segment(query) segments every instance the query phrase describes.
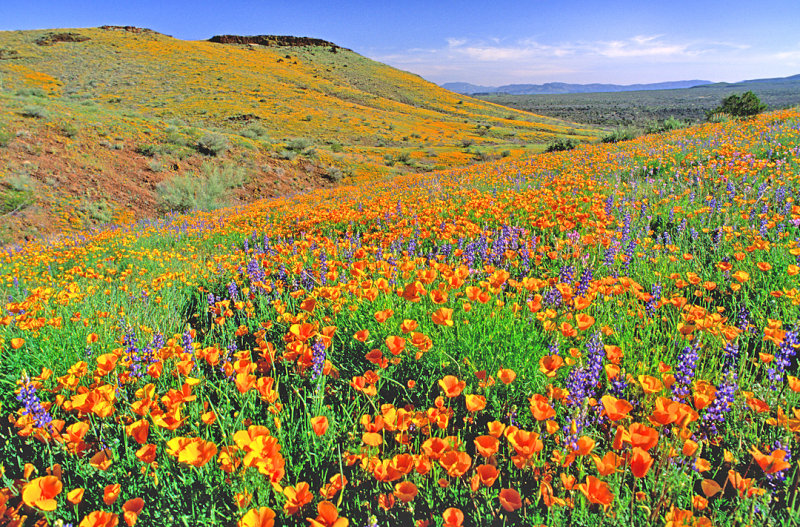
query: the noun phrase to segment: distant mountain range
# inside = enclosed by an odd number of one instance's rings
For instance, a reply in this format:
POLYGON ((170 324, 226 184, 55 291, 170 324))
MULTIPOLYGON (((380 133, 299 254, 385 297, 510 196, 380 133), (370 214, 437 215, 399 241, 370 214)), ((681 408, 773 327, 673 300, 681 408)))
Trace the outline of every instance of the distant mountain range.
POLYGON ((513 84, 496 87, 475 85, 463 82, 454 82, 442 84, 442 87, 451 91, 467 95, 497 93, 517 95, 540 94, 555 94, 578 93, 635 91, 648 90, 680 89, 703 85, 712 84, 712 81, 700 80, 677 81, 645 84, 624 85, 595 83, 591 84, 576 84, 557 82, 541 84, 513 84))
POLYGON ((541 84, 513 84, 496 87, 476 85, 464 82, 453 82, 441 84, 442 88, 465 95, 486 94, 498 94, 521 95, 614 92, 656 90, 681 89, 706 86, 736 86, 757 83, 800 82, 800 74, 782 78, 771 78, 747 80, 735 83, 715 83, 705 80, 688 80, 643 84, 624 85, 595 83, 591 84, 576 84, 556 82, 541 84))

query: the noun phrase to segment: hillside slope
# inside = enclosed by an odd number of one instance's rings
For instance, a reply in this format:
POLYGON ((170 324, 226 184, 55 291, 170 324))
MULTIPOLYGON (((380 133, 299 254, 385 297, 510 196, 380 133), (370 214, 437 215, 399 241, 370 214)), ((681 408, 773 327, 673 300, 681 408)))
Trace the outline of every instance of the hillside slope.
POLYGON ((234 193, 242 200, 307 190, 345 178, 361 180, 397 173, 447 168, 503 155, 518 155, 537 150, 556 134, 591 140, 592 129, 453 94, 410 73, 402 72, 326 42, 301 39, 264 41, 269 45, 180 40, 140 28, 99 28, 0 32, 0 111, 3 123, 0 157, 5 183, 3 213, 13 212, 25 185, 33 185, 41 221, 28 217, 33 235, 55 224, 58 228, 81 227, 100 222, 150 216, 159 209, 157 185, 178 175, 195 173, 204 162, 218 168, 233 164, 246 169, 245 183, 234 193), (81 217, 69 216, 70 209, 86 209, 81 217), (54 210, 64 210, 67 217, 52 219, 54 210))

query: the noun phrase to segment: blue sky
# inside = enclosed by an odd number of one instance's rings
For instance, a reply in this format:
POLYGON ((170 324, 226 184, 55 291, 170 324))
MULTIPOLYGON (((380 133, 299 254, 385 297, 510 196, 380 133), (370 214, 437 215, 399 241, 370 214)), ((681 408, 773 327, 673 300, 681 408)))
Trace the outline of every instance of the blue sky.
POLYGON ((477 84, 540 83, 558 81, 583 83, 606 82, 623 84, 688 79, 729 81, 800 74, 800 0, 656 1, 525 0, 517 2, 500 0, 420 1, 398 2, 389 0, 357 1, 216 1, 198 0, 162 1, 77 0, 27 1, 0 0, 0 30, 96 26, 106 24, 143 26, 183 39, 204 39, 216 34, 285 34, 323 38, 377 60, 420 75, 434 82, 464 81, 477 84))

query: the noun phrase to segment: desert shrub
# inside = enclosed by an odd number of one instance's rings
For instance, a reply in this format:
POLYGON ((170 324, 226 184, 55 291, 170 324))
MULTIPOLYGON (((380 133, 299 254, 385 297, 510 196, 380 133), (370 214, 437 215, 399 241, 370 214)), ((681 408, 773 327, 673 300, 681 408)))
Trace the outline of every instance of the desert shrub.
POLYGON ((96 200, 91 198, 84 198, 81 202, 80 207, 80 211, 91 220, 95 222, 104 224, 112 222, 114 216, 112 208, 105 199, 96 200))
POLYGON ((720 113, 729 115, 733 117, 748 117, 756 115, 766 110, 767 106, 759 100, 759 99, 752 91, 748 91, 741 95, 732 94, 724 98, 721 105, 708 113, 707 118, 720 113))
POLYGON ((40 106, 36 105, 31 105, 23 108, 21 112, 20 112, 22 116, 27 117, 41 119, 45 119, 49 117, 49 112, 44 108, 40 106))
POLYGON ((510 157, 511 155, 511 151, 509 150, 502 150, 500 154, 502 158, 510 157))
POLYGON ((577 141, 571 138, 558 138, 548 143, 545 152, 555 152, 572 150, 578 145, 577 141))
POLYGON ((226 151, 229 145, 228 139, 223 135, 216 133, 207 133, 198 140, 196 147, 199 152, 205 155, 218 156, 226 151))
POLYGON ((35 181, 27 174, 22 173, 13 175, 3 180, 3 184, 0 188, 0 211, 4 214, 24 209, 34 203, 35 199, 35 181))
POLYGON ((194 173, 179 175, 163 182, 157 186, 156 192, 162 210, 169 211, 186 212, 192 210, 213 210, 226 206, 228 202, 228 194, 231 189, 242 186, 246 179, 244 171, 238 167, 228 165, 218 166, 207 163, 201 167, 200 173, 194 173))
POLYGON ((140 145, 136 147, 135 151, 140 154, 149 157, 153 157, 160 153, 160 149, 158 145, 152 144, 146 144, 144 145, 140 145))
POLYGON ((622 141, 626 141, 631 140, 637 137, 637 133, 636 130, 630 127, 617 127, 614 131, 602 137, 601 142, 606 143, 616 143, 622 141))
POLYGON ((659 133, 671 131, 687 127, 689 123, 676 118, 671 115, 669 118, 662 121, 653 121, 647 124, 644 131, 647 134, 659 133))
POLYGON ((344 178, 344 174, 342 170, 336 167, 329 167, 323 175, 324 178, 335 183, 337 183, 344 178))
POLYGON ((259 125, 255 124, 249 126, 240 132, 240 136, 250 139, 263 139, 267 137, 267 130, 259 125))
POLYGON ((2 129, 0 129, 0 147, 6 147, 9 143, 13 137, 13 135, 10 131, 2 129))
POLYGON ((61 126, 60 131, 62 135, 66 137, 71 138, 75 137, 78 133, 79 129, 74 123, 68 122, 61 126))
POLYGON ((22 97, 45 97, 46 95, 44 89, 31 87, 32 88, 22 88, 16 91, 16 95, 22 97))

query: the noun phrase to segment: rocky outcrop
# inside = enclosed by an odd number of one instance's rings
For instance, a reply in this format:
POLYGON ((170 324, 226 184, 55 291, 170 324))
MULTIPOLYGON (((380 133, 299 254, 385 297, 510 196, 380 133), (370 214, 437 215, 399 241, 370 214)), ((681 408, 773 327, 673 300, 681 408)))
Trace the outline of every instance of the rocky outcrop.
POLYGON ((41 46, 51 46, 58 42, 82 42, 90 40, 90 38, 76 33, 68 32, 63 32, 59 33, 48 33, 35 40, 35 43, 41 46))
POLYGON ((270 35, 241 36, 237 35, 218 35, 209 39, 210 42, 225 44, 253 44, 274 47, 287 47, 312 46, 329 47, 333 51, 340 49, 345 49, 331 42, 320 39, 305 37, 270 35))

